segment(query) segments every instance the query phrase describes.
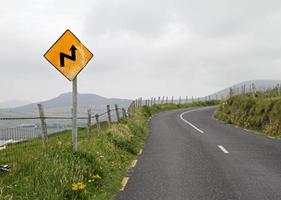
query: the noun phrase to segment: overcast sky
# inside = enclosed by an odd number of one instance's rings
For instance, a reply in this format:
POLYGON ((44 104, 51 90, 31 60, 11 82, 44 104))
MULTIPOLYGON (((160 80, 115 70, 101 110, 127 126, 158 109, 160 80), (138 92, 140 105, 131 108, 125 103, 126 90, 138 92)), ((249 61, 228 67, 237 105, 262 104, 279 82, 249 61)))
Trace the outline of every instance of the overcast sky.
POLYGON ((95 56, 78 77, 79 93, 94 93, 109 97, 132 98, 139 96, 147 97, 165 95, 183 96, 187 95, 204 96, 244 80, 261 79, 280 79, 281 75, 281 0, 266 0, 171 0, 79 0, 12 0, 6 1, 2 0, 0 10, 0 56, 1 82, 0 87, 1 97, 0 101, 12 99, 22 99, 32 101, 44 100, 58 95, 62 93, 71 91, 71 83, 44 59, 43 55, 66 29, 70 29, 95 56))

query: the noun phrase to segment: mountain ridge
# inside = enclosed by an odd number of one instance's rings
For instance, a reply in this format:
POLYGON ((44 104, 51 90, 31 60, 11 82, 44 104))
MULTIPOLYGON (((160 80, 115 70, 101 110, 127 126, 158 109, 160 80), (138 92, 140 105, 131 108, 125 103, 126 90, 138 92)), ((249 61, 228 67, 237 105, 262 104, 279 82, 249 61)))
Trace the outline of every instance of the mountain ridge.
MULTIPOLYGON (((32 112, 37 112, 37 104, 42 104, 45 110, 55 112, 55 111, 62 112, 62 111, 68 113, 71 111, 72 103, 72 94, 73 93, 69 92, 67 93, 63 93, 53 98, 44 101, 36 102, 21 106, 9 108, 2 108, 0 109, 1 111, 5 111, 32 112)), ((78 109, 81 113, 81 110, 85 111, 89 108, 92 108, 96 110, 105 110, 106 105, 112 105, 117 104, 121 107, 123 107, 127 108, 131 101, 130 99, 112 98, 107 98, 96 94, 84 93, 78 93, 77 97, 78 99, 78 109)))

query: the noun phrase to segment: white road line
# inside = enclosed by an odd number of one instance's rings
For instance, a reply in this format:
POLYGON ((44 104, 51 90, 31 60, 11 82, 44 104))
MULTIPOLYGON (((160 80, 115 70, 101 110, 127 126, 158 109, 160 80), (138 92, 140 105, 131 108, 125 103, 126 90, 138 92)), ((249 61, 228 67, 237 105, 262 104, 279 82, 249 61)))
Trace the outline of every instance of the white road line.
POLYGON ((229 152, 221 145, 217 145, 225 154, 229 154, 229 152))
POLYGON ((124 177, 121 183, 121 187, 120 191, 124 191, 129 179, 129 177, 124 177))
POLYGON ((203 131, 194 125, 190 122, 184 119, 183 116, 185 114, 190 113, 196 111, 200 111, 198 110, 188 110, 190 111, 186 111, 182 113, 181 112, 180 118, 186 123, 196 130, 201 133, 204 133, 204 131, 203 131))
POLYGON ((134 168, 136 165, 138 160, 133 160, 130 166, 130 168, 134 168))

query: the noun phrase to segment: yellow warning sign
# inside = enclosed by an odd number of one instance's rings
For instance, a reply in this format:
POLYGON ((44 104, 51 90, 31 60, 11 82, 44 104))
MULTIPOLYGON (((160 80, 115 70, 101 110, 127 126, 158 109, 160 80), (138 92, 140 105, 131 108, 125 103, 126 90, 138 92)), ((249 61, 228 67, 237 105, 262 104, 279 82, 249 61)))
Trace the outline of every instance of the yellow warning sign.
POLYGON ((66 30, 64 33, 52 46, 44 55, 45 58, 60 72, 68 79, 72 81, 87 64, 91 59, 93 55, 80 41, 70 30, 66 30))

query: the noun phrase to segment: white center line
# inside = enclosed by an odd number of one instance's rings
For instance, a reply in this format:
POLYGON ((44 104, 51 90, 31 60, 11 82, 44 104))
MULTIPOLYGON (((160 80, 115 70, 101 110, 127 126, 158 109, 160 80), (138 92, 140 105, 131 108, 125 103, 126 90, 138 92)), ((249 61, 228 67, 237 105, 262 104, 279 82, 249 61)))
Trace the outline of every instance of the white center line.
POLYGON ((229 152, 221 145, 217 145, 225 154, 229 154, 229 152))
POLYGON ((198 128, 190 122, 184 119, 183 116, 185 114, 190 113, 195 111, 199 111, 197 110, 191 110, 181 113, 180 118, 186 123, 196 130, 201 133, 205 133, 200 129, 198 128))

